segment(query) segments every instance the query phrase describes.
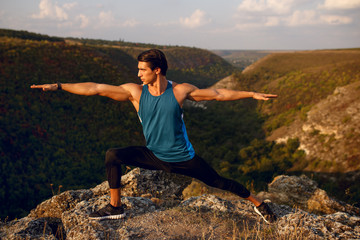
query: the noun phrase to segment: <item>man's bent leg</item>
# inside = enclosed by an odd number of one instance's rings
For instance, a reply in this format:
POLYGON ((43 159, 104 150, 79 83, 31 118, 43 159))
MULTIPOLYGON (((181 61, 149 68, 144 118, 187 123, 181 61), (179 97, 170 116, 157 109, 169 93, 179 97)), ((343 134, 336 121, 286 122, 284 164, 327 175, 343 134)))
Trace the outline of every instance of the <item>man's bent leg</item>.
POLYGON ((119 219, 125 217, 124 207, 121 203, 121 181, 122 171, 121 167, 123 164, 135 166, 150 169, 162 169, 161 162, 154 158, 154 155, 145 147, 129 147, 125 148, 111 149, 107 151, 106 156, 105 162, 108 181, 110 188, 110 203, 103 208, 89 215, 90 219, 96 219, 100 220, 105 219, 119 219))
POLYGON ((121 205, 121 182, 122 170, 121 166, 125 164, 125 165, 129 165, 139 167, 146 169, 155 170, 165 170, 165 166, 163 162, 156 158, 152 152, 143 146, 130 146, 132 147, 120 148, 116 148, 110 149, 106 152, 106 156, 105 160, 106 170, 108 181, 110 188, 110 196, 111 200, 110 202, 112 206, 116 206, 121 205))

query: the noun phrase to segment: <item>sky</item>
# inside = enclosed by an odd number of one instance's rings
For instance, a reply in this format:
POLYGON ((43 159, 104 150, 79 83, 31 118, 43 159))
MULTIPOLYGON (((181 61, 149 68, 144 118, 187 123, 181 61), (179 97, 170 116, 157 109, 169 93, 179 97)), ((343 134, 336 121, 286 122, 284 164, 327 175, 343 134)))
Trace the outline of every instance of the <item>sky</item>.
POLYGON ((213 50, 218 49, 249 50, 304 50, 350 48, 360 47, 360 0, 125 0, 4 0, 0 0, 0 28, 28 31, 53 36, 116 40, 163 45, 179 45, 213 50))

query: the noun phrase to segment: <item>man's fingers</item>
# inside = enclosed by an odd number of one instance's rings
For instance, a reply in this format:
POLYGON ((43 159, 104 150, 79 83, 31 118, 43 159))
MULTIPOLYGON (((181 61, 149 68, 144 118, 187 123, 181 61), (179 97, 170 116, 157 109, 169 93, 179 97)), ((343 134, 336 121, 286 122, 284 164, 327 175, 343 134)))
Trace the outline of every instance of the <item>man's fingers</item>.
POLYGON ((46 91, 51 90, 51 86, 48 84, 44 84, 46 85, 31 85, 30 87, 33 89, 43 89, 41 90, 46 91))
POLYGON ((256 96, 254 96, 255 99, 262 100, 268 100, 273 98, 277 98, 278 96, 279 95, 271 94, 266 94, 260 93, 256 93, 256 96))
POLYGON ((265 97, 268 98, 277 98, 278 96, 279 95, 270 94, 266 94, 265 97))

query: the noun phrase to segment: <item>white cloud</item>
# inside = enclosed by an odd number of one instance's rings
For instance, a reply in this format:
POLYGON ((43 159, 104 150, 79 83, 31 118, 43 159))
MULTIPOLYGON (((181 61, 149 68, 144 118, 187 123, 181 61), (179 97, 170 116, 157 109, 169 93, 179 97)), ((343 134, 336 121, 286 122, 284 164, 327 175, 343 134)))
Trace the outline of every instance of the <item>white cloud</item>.
POLYGON ((102 11, 101 11, 98 16, 99 22, 100 27, 111 27, 115 26, 115 19, 113 15, 112 11, 106 11, 108 12, 102 11))
POLYGON ((360 0, 325 0, 324 4, 319 5, 319 8, 324 8, 329 10, 344 9, 349 9, 360 8, 360 0))
POLYGON ((243 0, 239 6, 238 4, 237 14, 234 16, 237 22, 235 28, 239 30, 243 30, 253 28, 259 28, 279 26, 285 26, 292 27, 309 25, 339 25, 352 23, 354 21, 352 17, 337 13, 328 14, 327 10, 344 9, 354 8, 358 6, 360 7, 360 0, 321 0, 324 5, 317 5, 308 0, 294 1, 296 0, 243 0))
POLYGON ((278 26, 280 23, 281 19, 278 17, 274 16, 272 17, 268 17, 266 21, 265 26, 270 27, 274 26, 278 26))
POLYGON ((245 0, 238 6, 238 10, 243 11, 256 12, 260 12, 265 11, 266 7, 267 8, 266 4, 264 0, 256 1, 258 0, 245 0))
POLYGON ((129 19, 122 22, 119 20, 117 20, 111 10, 107 11, 101 11, 98 16, 98 24, 94 27, 99 28, 109 28, 128 27, 135 27, 140 24, 137 20, 133 19, 129 19))
POLYGON ((60 6, 56 3, 53 3, 52 0, 41 0, 39 4, 39 12, 38 14, 34 14, 33 13, 32 18, 37 19, 46 19, 46 18, 59 20, 61 21, 66 20, 68 19, 68 15, 65 10, 68 10, 74 7, 77 3, 69 3, 62 5, 64 6, 60 6))
POLYGON ((325 24, 330 25, 335 25, 348 24, 352 22, 352 18, 346 16, 332 15, 319 15, 316 11, 312 10, 305 10, 303 11, 295 11, 286 21, 289 26, 311 25, 321 25, 325 24))
POLYGON ((322 15, 324 16, 320 16, 320 21, 323 23, 325 23, 333 25, 349 24, 350 23, 353 21, 352 18, 345 16, 327 15, 322 15))
POLYGON ((90 21, 88 17, 82 14, 81 14, 75 18, 77 19, 75 20, 80 21, 80 28, 86 28, 89 24, 90 21))
POLYGON ((180 24, 188 28, 196 28, 204 25, 211 22, 211 19, 206 18, 206 15, 204 11, 197 9, 190 17, 182 18, 180 18, 180 24))
POLYGON ((249 12, 270 12, 282 14, 290 11, 293 5, 294 1, 292 0, 245 0, 237 7, 240 12, 244 11, 249 12))
POLYGON ((139 23, 139 22, 134 19, 128 19, 130 20, 126 20, 122 25, 122 26, 127 27, 134 27, 140 24, 139 23))
POLYGON ((312 10, 306 10, 302 11, 298 10, 294 12, 293 13, 293 14, 287 18, 286 23, 286 25, 292 26, 305 25, 310 25, 318 23, 318 22, 316 19, 316 11, 312 10))
POLYGON ((66 3, 63 5, 63 9, 64 8, 68 10, 72 9, 73 8, 79 4, 77 2, 73 2, 71 3, 66 3))

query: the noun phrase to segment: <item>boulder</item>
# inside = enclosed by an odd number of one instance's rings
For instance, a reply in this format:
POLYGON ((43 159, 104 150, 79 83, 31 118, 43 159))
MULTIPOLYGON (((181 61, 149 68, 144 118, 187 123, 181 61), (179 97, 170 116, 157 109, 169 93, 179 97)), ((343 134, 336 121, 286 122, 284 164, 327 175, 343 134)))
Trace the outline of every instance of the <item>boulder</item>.
POLYGON ((155 171, 147 170, 139 168, 136 168, 130 172, 122 177, 121 181, 122 187, 122 195, 127 196, 141 196, 145 194, 150 198, 152 197, 164 199, 181 199, 183 190, 191 183, 192 179, 184 176, 175 174, 167 173, 163 171, 155 171))
POLYGON ((53 218, 61 218, 62 213, 66 211, 70 210, 76 206, 76 204, 82 201, 87 200, 94 196, 92 190, 70 190, 64 192, 49 199, 40 204, 34 209, 30 212, 29 217, 34 218, 50 217, 53 218))
POLYGON ((279 204, 285 204, 293 207, 297 207, 309 212, 321 214, 330 214, 338 212, 344 212, 353 215, 360 215, 360 209, 344 202, 342 202, 330 197, 326 192, 318 187, 316 182, 304 175, 298 176, 291 176, 281 175, 274 178, 274 179, 268 186, 268 192, 262 192, 258 194, 259 197, 268 199, 279 204))

